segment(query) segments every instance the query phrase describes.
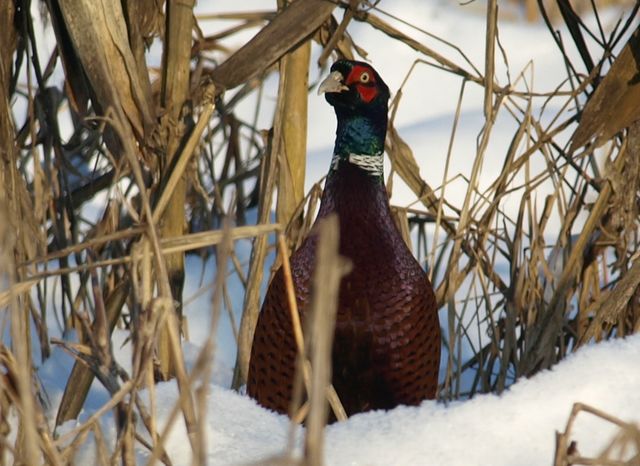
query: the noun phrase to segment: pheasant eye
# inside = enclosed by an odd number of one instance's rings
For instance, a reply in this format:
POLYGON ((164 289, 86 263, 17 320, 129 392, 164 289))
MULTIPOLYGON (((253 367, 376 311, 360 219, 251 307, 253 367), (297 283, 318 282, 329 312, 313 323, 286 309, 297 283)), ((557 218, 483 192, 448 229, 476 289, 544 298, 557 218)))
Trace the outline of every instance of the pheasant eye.
POLYGON ((370 76, 368 72, 363 72, 360 76, 360 82, 363 83, 368 83, 370 80, 370 76))

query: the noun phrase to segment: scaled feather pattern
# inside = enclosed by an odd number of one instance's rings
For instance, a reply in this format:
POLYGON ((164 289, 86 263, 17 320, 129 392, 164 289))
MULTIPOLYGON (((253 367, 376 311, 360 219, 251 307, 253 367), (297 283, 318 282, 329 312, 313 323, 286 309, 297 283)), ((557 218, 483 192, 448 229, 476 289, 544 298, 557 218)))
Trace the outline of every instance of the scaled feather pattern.
MULTIPOLYGON (((382 156, 386 132, 389 90, 376 71, 367 63, 341 60, 332 65, 330 76, 318 88, 335 110, 338 122, 334 154, 321 201, 317 222, 331 213, 337 213, 340 227, 340 253, 352 262, 352 271, 341 280, 332 356, 332 383, 348 415, 375 409, 390 409, 398 405, 415 405, 436 395, 440 358, 440 330, 434 293, 425 271, 413 256, 393 222, 382 174, 382 156)), ((290 316, 283 273, 281 268, 275 275, 268 289, 255 329, 246 391, 263 406, 281 413, 287 413, 291 401, 297 351, 290 316)), ((297 303, 303 323, 309 306, 317 240, 313 230, 290 259, 297 303)))

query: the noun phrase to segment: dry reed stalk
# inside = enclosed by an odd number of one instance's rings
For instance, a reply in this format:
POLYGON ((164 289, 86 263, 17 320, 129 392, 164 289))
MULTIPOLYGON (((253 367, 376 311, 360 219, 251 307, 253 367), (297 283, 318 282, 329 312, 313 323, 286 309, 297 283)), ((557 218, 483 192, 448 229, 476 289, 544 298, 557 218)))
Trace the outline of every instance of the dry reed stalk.
MULTIPOLYGON (((245 294, 238 338, 238 349, 233 381, 233 388, 237 389, 246 382, 250 356, 251 347, 259 310, 260 290, 267 247, 267 239, 264 235, 255 239, 252 250, 250 267, 248 277, 248 282, 245 294)), ((258 208, 258 224, 267 223, 270 215, 271 203, 275 182, 277 155, 280 151, 282 115, 284 104, 283 90, 284 82, 280 79, 279 86, 278 99, 274 121, 273 132, 266 156, 261 165, 261 171, 260 200, 258 208)))
MULTIPOLYGON (((302 224, 297 235, 296 241, 291 245, 291 249, 294 251, 298 249, 311 230, 315 217, 322 193, 322 189, 318 182, 311 187, 309 191, 298 205, 292 216, 295 218, 299 216, 302 220, 302 224)), ((293 225, 288 225, 285 229, 285 235, 290 238, 293 236, 289 234, 288 229, 293 225)))
MULTIPOLYGON (((166 206, 160 206, 164 210, 159 222, 161 237, 175 237, 185 233, 185 221, 186 179, 181 175, 181 171, 174 177, 172 171, 178 164, 183 170, 195 144, 190 145, 181 157, 182 152, 180 146, 184 144, 183 138, 186 131, 186 121, 187 116, 185 103, 189 96, 190 86, 190 69, 193 11, 195 0, 168 0, 167 5, 165 40, 167 45, 163 48, 162 67, 161 106, 167 111, 160 130, 166 132, 167 138, 164 156, 162 160, 161 177, 173 181, 166 206)), ((174 320, 182 321, 182 293, 184 281, 184 255, 180 253, 172 253, 165 258, 167 272, 172 297, 178 304, 175 317, 167 320, 166 324, 171 326, 174 320)), ((157 343, 160 376, 164 381, 174 377, 180 369, 175 365, 180 364, 172 359, 172 333, 180 332, 176 329, 165 328, 161 330, 157 343)), ((156 219, 155 215, 149 218, 156 219)))
POLYGON ((96 446, 96 450, 97 464, 104 466, 110 465, 111 462, 109 457, 109 453, 106 440, 102 431, 99 424, 94 424, 92 428, 92 432, 94 436, 96 446))
MULTIPOLYGON (((547 367, 552 361, 553 353, 548 350, 554 347, 555 340, 558 336, 568 296, 567 293, 571 287, 575 286, 575 282, 578 273, 581 269, 583 254, 594 230, 597 226, 606 207, 611 193, 611 188, 610 184, 605 184, 600 191, 597 201, 592 208, 580 234, 572 247, 571 253, 564 265, 564 270, 558 281, 555 291, 547 309, 541 317, 539 326, 534 330, 528 343, 528 351, 523 359, 518 371, 523 374, 530 374, 536 371, 541 367, 547 367)), ((614 172, 620 169, 624 160, 624 153, 620 153, 616 159, 612 168, 614 172)))
POLYGON ((346 10, 340 23, 333 33, 328 41, 325 45, 321 54, 317 61, 319 67, 323 68, 326 64, 326 62, 332 52, 337 48, 339 49, 340 53, 349 59, 354 59, 350 52, 352 48, 355 48, 353 43, 346 47, 343 44, 346 34, 346 29, 354 15, 354 11, 358 6, 360 0, 350 0, 350 8, 346 10))
MULTIPOLYGON (((386 150, 392 162, 392 166, 417 196, 420 201, 428 208, 431 213, 436 214, 440 202, 432 189, 425 180, 420 177, 418 165, 409 146, 399 135, 391 123, 387 135, 386 150)), ((504 290, 506 286, 499 275, 494 271, 492 265, 477 255, 468 241, 463 238, 460 242, 460 248, 472 259, 478 258, 483 266, 485 273, 499 289, 504 290)), ((455 280, 447 280, 442 283, 443 290, 436 288, 436 294, 439 304, 443 302, 445 294, 449 290, 457 288, 459 282, 455 280)), ((441 225, 450 235, 455 236, 457 229, 452 222, 447 221, 441 217, 441 225)))
MULTIPOLYGON (((594 338, 598 339, 603 329, 612 328, 630 304, 640 282, 640 273, 638 261, 638 254, 634 253, 628 261, 632 264, 625 272, 614 288, 605 291, 593 301, 593 306, 587 306, 591 320, 584 332, 579 335, 576 344, 580 346, 585 344, 594 338)), ((613 199, 606 209, 610 209, 617 204, 616 199, 625 193, 625 189, 633 189, 638 180, 629 180, 624 187, 619 184, 620 177, 616 179, 615 170, 619 169, 621 174, 633 172, 628 165, 629 160, 637 162, 637 158, 640 153, 640 123, 635 122, 628 131, 626 151, 621 152, 611 168, 612 173, 606 174, 611 181, 605 185, 610 187, 613 199)), ((636 212, 634 208, 627 208, 623 204, 619 207, 621 211, 620 216, 627 209, 629 213, 636 212)), ((631 323, 631 328, 635 327, 637 321, 631 323)), ((595 286, 600 286, 596 281, 595 286)), ((624 327, 620 324, 619 329, 624 327)), ((601 195, 605 194, 603 189, 601 195)))
POLYGON ((244 82, 249 81, 261 74, 287 52, 293 48, 318 28, 330 15, 336 5, 328 0, 306 0, 302 2, 293 2, 276 15, 270 23, 266 26, 252 39, 212 72, 213 81, 222 88, 232 88, 244 82))
MULTIPOLYGON (((228 257, 232 242, 231 230, 227 225, 223 230, 223 239, 219 248, 218 271, 216 275, 214 293, 212 297, 213 313, 208 338, 199 353, 194 367, 187 380, 188 385, 192 386, 199 382, 201 387, 207 386, 210 382, 211 366, 213 359, 213 351, 215 347, 215 333, 220 313, 221 290, 225 280, 225 273, 221 273, 222 265, 228 257)), ((179 400, 173 407, 166 421, 165 426, 152 450, 147 464, 152 465, 162 454, 164 444, 181 410, 181 404, 179 400)), ((206 437, 203 430, 205 425, 202 418, 207 410, 203 410, 198 418, 198 435, 195 436, 196 446, 193 451, 193 462, 206 455, 206 437)), ((196 402, 200 403, 202 409, 206 400, 206 387, 203 391, 197 392, 196 402)))
MULTIPOLYGON (((94 374, 84 365, 77 360, 74 365, 65 388, 56 417, 55 426, 58 426, 64 422, 71 419, 76 419, 81 410, 94 378, 94 374)), ((123 281, 111 292, 105 301, 104 307, 106 310, 106 318, 108 322, 108 335, 110 336, 120 316, 120 311, 129 292, 129 285, 128 281, 123 281)), ((92 332, 97 332, 98 322, 94 320, 92 332)))
POLYGON ((175 156, 175 162, 171 162, 172 165, 169 176, 157 202, 154 207, 153 217, 152 221, 156 223, 160 221, 166 209, 170 204, 173 193, 178 189, 186 169, 207 125, 215 109, 214 99, 215 95, 215 86, 212 84, 207 84, 204 90, 204 104, 197 123, 189 134, 188 138, 183 146, 179 147, 179 152, 175 156))
POLYGON ((10 305, 13 298, 13 296, 20 295, 24 293, 29 291, 32 287, 38 283, 39 279, 30 279, 25 281, 12 284, 8 289, 0 293, 0 308, 6 307, 10 305))
POLYGON ((201 414, 198 419, 198 425, 197 448, 193 455, 192 462, 193 466, 207 464, 207 428, 206 419, 207 405, 211 375, 216 346, 215 338, 222 307, 223 293, 226 277, 226 268, 228 259, 233 248, 230 224, 230 220, 225 220, 223 230, 223 238, 216 252, 216 274, 211 302, 212 306, 212 314, 208 336, 201 350, 194 369, 192 372, 200 376, 200 385, 196 392, 196 403, 198 410, 201 414))
MULTIPOLYGON (((234 87, 239 79, 249 79, 263 71, 295 44, 317 28, 329 16, 335 5, 325 0, 315 0, 302 2, 294 2, 285 8, 248 43, 214 71, 212 78, 223 87, 234 87)), ((261 238, 254 243, 242 318, 240 325, 238 351, 233 386, 237 388, 246 382, 250 351, 259 308, 259 289, 263 274, 262 269, 267 246, 266 238, 261 238)), ((282 151, 284 125, 287 98, 285 94, 286 86, 286 76, 281 76, 278 91, 278 98, 274 120, 273 131, 268 152, 267 163, 263 163, 263 175, 261 179, 258 223, 267 223, 275 179, 275 169, 278 158, 282 151)))
POLYGON ((493 119, 493 102, 494 93, 495 55, 495 47, 497 40, 497 25, 498 15, 497 0, 489 0, 487 4, 486 34, 485 45, 485 63, 484 86, 485 93, 484 96, 484 111, 485 119, 489 121, 493 119))
POLYGON ((16 266, 16 260, 21 261, 34 256, 38 235, 28 236, 37 231, 31 209, 27 210, 31 203, 24 181, 19 174, 17 168, 18 151, 15 142, 15 130, 12 119, 10 101, 10 84, 13 78, 11 72, 11 58, 16 48, 17 34, 15 27, 16 6, 12 4, 3 4, 0 8, 0 65, 0 226, 0 280, 8 290, 8 310, 4 313, 9 322, 11 353, 2 345, 2 365, 4 369, 0 382, 0 395, 3 399, 2 428, 6 430, 6 419, 9 402, 18 410, 18 420, 16 442, 12 449, 12 458, 15 463, 36 464, 46 461, 52 464, 60 464, 60 458, 51 445, 51 436, 33 388, 32 356, 29 312, 23 312, 27 296, 24 292, 18 295, 13 285, 23 276, 16 266), (5 385, 6 380, 12 382, 10 387, 5 385))
MULTIPOLYGON (((135 351, 133 359, 136 365, 133 372, 138 375, 140 383, 147 387, 149 394, 149 408, 150 412, 148 424, 149 433, 152 440, 152 450, 158 445, 159 439, 156 417, 156 407, 155 374, 153 352, 153 340, 146 335, 145 329, 148 319, 139 319, 144 324, 137 327, 138 333, 135 343, 135 351)), ((132 265, 133 283, 137 291, 136 295, 141 297, 141 309, 148 310, 152 304, 152 265, 149 240, 134 245, 137 257, 132 265)))
POLYGON ((297 207, 304 198, 304 186, 306 161, 307 129, 308 73, 311 48, 311 44, 308 40, 295 50, 283 57, 280 63, 280 75, 284 82, 284 95, 282 133, 283 141, 278 156, 278 191, 276 211, 277 222, 287 226, 292 221, 289 231, 291 242, 295 243, 302 221, 301 217, 293 218, 297 207))
POLYGON ((94 238, 89 239, 81 243, 72 245, 58 251, 23 262, 20 266, 25 267, 35 264, 43 264, 50 261, 79 252, 85 249, 96 249, 111 241, 116 241, 134 237, 144 232, 146 225, 141 225, 135 227, 129 228, 125 230, 104 234, 94 238))
MULTIPOLYGON (((185 371, 177 324, 173 310, 168 274, 161 252, 158 232, 154 224, 150 223, 146 231, 154 253, 156 272, 156 279, 159 295, 154 311, 159 313, 154 318, 160 323, 167 320, 165 337, 167 337, 170 354, 180 394, 180 399, 189 439, 194 449, 195 415, 192 398, 185 371)), ((147 192, 143 180, 141 166, 135 156, 132 140, 128 140, 122 137, 122 127, 123 115, 119 108, 115 108, 114 118, 110 122, 119 136, 124 147, 124 152, 140 191, 143 212, 147 219, 152 219, 153 216, 147 192)))
POLYGON ((3 368, 3 375, 1 381, 2 394, 14 407, 17 411, 19 424, 15 444, 12 449, 12 458, 14 463, 28 464, 27 459, 36 460, 38 464, 43 463, 55 465, 63 464, 58 451, 54 446, 53 438, 49 429, 47 421, 38 401, 31 392, 31 374, 27 368, 19 368, 19 362, 13 354, 19 354, 21 350, 12 342, 13 347, 11 351, 3 344, 0 345, 0 364, 3 368), (28 375, 29 386, 22 388, 20 379, 28 375), (28 441, 32 441, 35 443, 24 444, 28 441))
POLYGON ((556 447, 553 466, 589 465, 614 466, 632 466, 637 465, 640 458, 640 429, 637 425, 623 421, 601 410, 586 404, 574 402, 564 433, 556 432, 556 447), (580 412, 589 413, 611 424, 618 426, 619 432, 596 458, 589 458, 581 456, 578 452, 579 445, 574 441, 570 441, 573 427, 580 412))
MULTIPOLYGON (((299 363, 296 370, 301 372, 305 387, 309 396, 312 389, 311 365, 306 356, 307 352, 303 336, 302 326, 294 288, 289 259, 289 254, 285 238, 283 234, 278 234, 278 249, 282 264, 283 272, 286 288, 288 307, 292 323, 294 338, 297 347, 299 363)), ((341 421, 346 420, 346 413, 333 386, 329 382, 326 392, 326 396, 337 419, 341 421)), ((293 398, 290 414, 293 420, 299 404, 293 398)))
POLYGON ((122 401, 127 394, 129 394, 133 386, 133 382, 125 382, 119 389, 106 403, 89 417, 84 423, 61 435, 56 439, 55 444, 57 447, 61 447, 71 441, 83 432, 84 432, 91 428, 93 424, 99 421, 102 416, 108 411, 112 410, 116 405, 122 401))
MULTIPOLYGON (((467 80, 462 80, 460 91, 456 107, 455 115, 447 150, 447 155, 442 180, 442 189, 439 200, 437 204, 437 209, 435 225, 435 229, 433 237, 433 242, 430 256, 431 258, 431 264, 435 262, 436 248, 439 242, 439 232, 441 227, 443 216, 443 206, 446 195, 446 188, 449 175, 449 170, 451 159, 453 146, 460 118, 460 112, 467 80)), ((429 280, 433 283, 434 277, 433 273, 434 269, 433 267, 429 269, 429 280)), ((438 302, 442 302, 444 297, 439 297, 438 302)))
MULTIPOLYGON (((471 196, 475 194, 477 190, 478 181, 483 164, 485 152, 489 139, 493 125, 494 120, 487 120, 482 132, 480 141, 471 171, 471 176, 469 182, 469 187, 466 192, 461 211, 454 240, 452 251, 449 260, 449 266, 448 283, 446 298, 448 300, 454 299, 454 294, 458 287, 462 282, 464 272, 459 271, 457 266, 462 252, 462 243, 463 233, 468 227, 470 221, 471 209, 471 196)), ((498 100, 492 113, 496 114, 502 100, 498 100)), ((454 317, 449 316, 450 320, 454 317)))
POLYGON ((402 208, 391 206, 391 212, 392 218, 402 237, 407 247, 411 250, 413 249, 409 225, 408 216, 408 212, 406 208, 402 208))
MULTIPOLYGON (((161 240, 160 254, 168 254, 178 252, 191 251, 218 244, 223 239, 222 230, 213 230, 204 232, 189 234, 161 240)), ((35 274, 26 281, 14 284, 15 290, 25 291, 44 278, 76 272, 91 270, 97 268, 134 263, 135 259, 133 254, 113 259, 109 259, 62 269, 57 269, 35 274)), ((231 235, 234 240, 258 237, 281 230, 281 224, 261 224, 254 226, 244 226, 231 229, 231 235)), ((0 295, 0 306, 8 299, 8 293, 3 291, 0 295)), ((82 244, 72 248, 76 250, 87 249, 82 244)), ((32 263, 47 262, 42 259, 33 259, 32 263)), ((68 249, 55 255, 69 255, 64 254, 68 249)))
MULTIPOLYGON (((82 61, 82 67, 103 109, 116 106, 123 109, 126 119, 134 133, 140 136, 144 134, 144 128, 152 125, 153 115, 151 104, 145 98, 148 94, 143 88, 145 83, 140 80, 135 59, 129 45, 126 24, 121 5, 106 1, 95 2, 84 0, 64 0, 59 3, 61 17, 54 16, 53 26, 58 36, 63 37, 66 31, 73 41, 75 57, 63 52, 62 57, 69 71, 74 67, 73 62, 77 60, 82 61)), ((80 86, 73 88, 79 90, 80 86)))
POLYGON ((370 12, 363 11, 359 11, 354 15, 354 19, 368 23, 388 36, 404 43, 418 52, 434 59, 442 68, 460 76, 467 80, 483 85, 484 81, 482 77, 471 73, 434 50, 428 47, 409 36, 403 33, 379 17, 370 12))
POLYGON ((318 224, 319 235, 316 267, 314 272, 310 314, 306 333, 311 337, 307 341, 313 370, 309 403, 310 407, 306 425, 307 429, 305 440, 305 463, 313 466, 323 465, 324 429, 328 419, 327 402, 327 391, 331 383, 331 352, 338 301, 339 286, 342 278, 351 269, 351 264, 339 255, 339 226, 337 216, 331 215, 318 224))

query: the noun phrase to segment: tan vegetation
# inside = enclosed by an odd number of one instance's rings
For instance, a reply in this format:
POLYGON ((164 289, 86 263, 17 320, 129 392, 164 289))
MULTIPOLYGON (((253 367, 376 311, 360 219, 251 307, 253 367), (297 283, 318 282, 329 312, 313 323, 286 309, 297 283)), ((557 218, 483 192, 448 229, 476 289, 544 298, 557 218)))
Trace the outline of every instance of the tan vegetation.
MULTIPOLYGON (((410 37, 368 1, 281 1, 277 10, 194 17, 193 1, 125 0, 52 0, 42 3, 41 20, 52 26, 57 44, 50 56, 43 56, 28 1, 0 2, 0 320, 12 337, 0 345, 0 460, 10 464, 69 464, 92 432, 98 464, 135 464, 135 449, 147 449, 150 460, 172 464, 164 443, 172 423, 185 422, 195 464, 206 464, 205 403, 212 367, 217 317, 229 303, 225 273, 218 273, 212 285, 212 325, 193 370, 186 371, 181 347, 183 258, 186 250, 216 255, 217 271, 231 266, 245 286, 234 387, 243 385, 259 305, 265 258, 277 236, 280 265, 309 229, 318 204, 318 187, 304 195, 307 95, 310 45, 323 47, 320 66, 336 55, 351 57, 366 53, 348 34, 352 22, 364 23, 421 54, 416 66, 430 66, 460 79, 460 99, 447 160, 447 167, 467 86, 483 87, 485 119, 469 174, 446 174, 437 188, 423 179, 410 148, 391 125, 386 146, 394 172, 414 191, 417 204, 396 210, 399 225, 419 239, 418 256, 429 266, 448 325, 444 343, 449 358, 440 398, 456 399, 482 392, 500 392, 516 380, 548 368, 584 344, 631 334, 640 330, 638 204, 640 141, 635 82, 625 77, 637 74, 637 35, 627 42, 633 21, 623 21, 612 31, 588 31, 568 2, 562 2, 563 43, 577 47, 580 63, 566 55, 567 67, 554 92, 541 93, 531 88, 526 69, 505 84, 495 77, 496 61, 501 59, 496 0, 487 0, 486 60, 482 73, 446 41, 430 47, 421 31, 410 37), (76 362, 55 420, 47 417, 46 387, 38 386, 30 335, 38 334, 40 358, 49 358, 52 344, 62 347, 76 362), (237 116, 235 106, 250 95, 261 99, 266 78, 276 72, 280 79, 272 128, 264 129, 237 116), (478 183, 497 117, 507 114, 518 124, 510 146, 501 148, 503 167, 487 189, 478 183), (108 390, 112 399, 84 423, 58 437, 54 429, 65 420, 77 418, 94 377, 108 390), (167 426, 160 430, 156 419, 155 382, 175 376, 181 393, 167 426), (128 330, 133 347, 132 372, 126 373, 114 358, 110 335, 116 326, 128 330), (255 27, 260 32, 237 51, 226 49, 224 39, 255 27), (47 318, 78 334, 78 344, 48 336, 47 318), (233 26, 213 36, 204 36, 200 22, 215 18, 233 21, 233 26), (235 253, 233 240, 254 238, 250 264, 242 264, 235 253), (467 190, 460 206, 446 200, 450 182, 462 177, 467 190), (107 442, 100 421, 112 409, 117 426, 117 443, 107 442), (161 67, 150 66, 145 50, 155 40, 162 45, 161 67), (96 221, 85 218, 84 210, 100 192, 105 200, 96 221), (245 225, 247 209, 258 209, 258 225, 245 225), (476 375, 470 387, 462 386, 462 373, 472 369, 476 375), (505 204, 514 197, 521 200, 515 218, 505 204), (54 82, 54 71, 64 69, 64 86, 54 82), (274 198, 277 202, 277 225, 269 221, 274 198), (61 121, 71 121, 70 136, 62 136, 61 121), (594 48, 584 45, 588 32, 597 39, 594 48), (149 390, 149 404, 141 399, 140 390, 149 390), (23 103, 25 116, 11 110, 23 103), (616 105, 614 120, 605 105, 616 105), (254 192, 245 192, 249 181, 255 184, 254 192)), ((321 464, 322 430, 327 414, 326 392, 338 419, 341 405, 330 387, 327 360, 331 340, 333 293, 313 298, 316 325, 300 334, 301 369, 293 418, 307 418, 306 462, 321 464), (309 405, 300 404, 304 389, 309 391, 309 405)), ((345 266, 337 255, 335 225, 327 224, 317 278, 333 290, 345 266)), ((558 464, 582 464, 568 448, 570 428, 559 439, 558 464)), ((397 90, 391 116, 402 103, 402 89, 397 90)), ((638 437, 637 430, 620 423, 626 435, 638 437)), ((637 5, 626 14, 634 19, 637 5)))

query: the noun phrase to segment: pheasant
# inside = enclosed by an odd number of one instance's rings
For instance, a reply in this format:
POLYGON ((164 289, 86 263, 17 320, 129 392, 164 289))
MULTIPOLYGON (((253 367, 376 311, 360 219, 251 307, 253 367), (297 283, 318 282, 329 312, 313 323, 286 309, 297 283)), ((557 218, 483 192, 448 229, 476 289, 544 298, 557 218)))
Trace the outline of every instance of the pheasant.
MULTIPOLYGON (((387 123, 389 89, 374 69, 364 62, 338 60, 331 68, 331 72, 317 89, 334 108, 338 120, 334 152, 326 182, 317 221, 334 212, 338 214, 340 233, 339 253, 352 261, 352 271, 341 280, 332 356, 332 383, 348 415, 375 409, 391 409, 398 405, 418 405, 422 400, 436 397, 440 356, 440 330, 435 297, 427 276, 406 245, 392 219, 388 197, 383 180, 383 154, 387 123)), ((246 392, 262 406, 286 414, 291 400, 296 358, 296 347, 287 302, 283 271, 279 269, 270 284, 257 322, 251 354, 246 392)), ((312 231, 290 260, 296 297, 302 321, 309 303, 317 240, 312 231)))

